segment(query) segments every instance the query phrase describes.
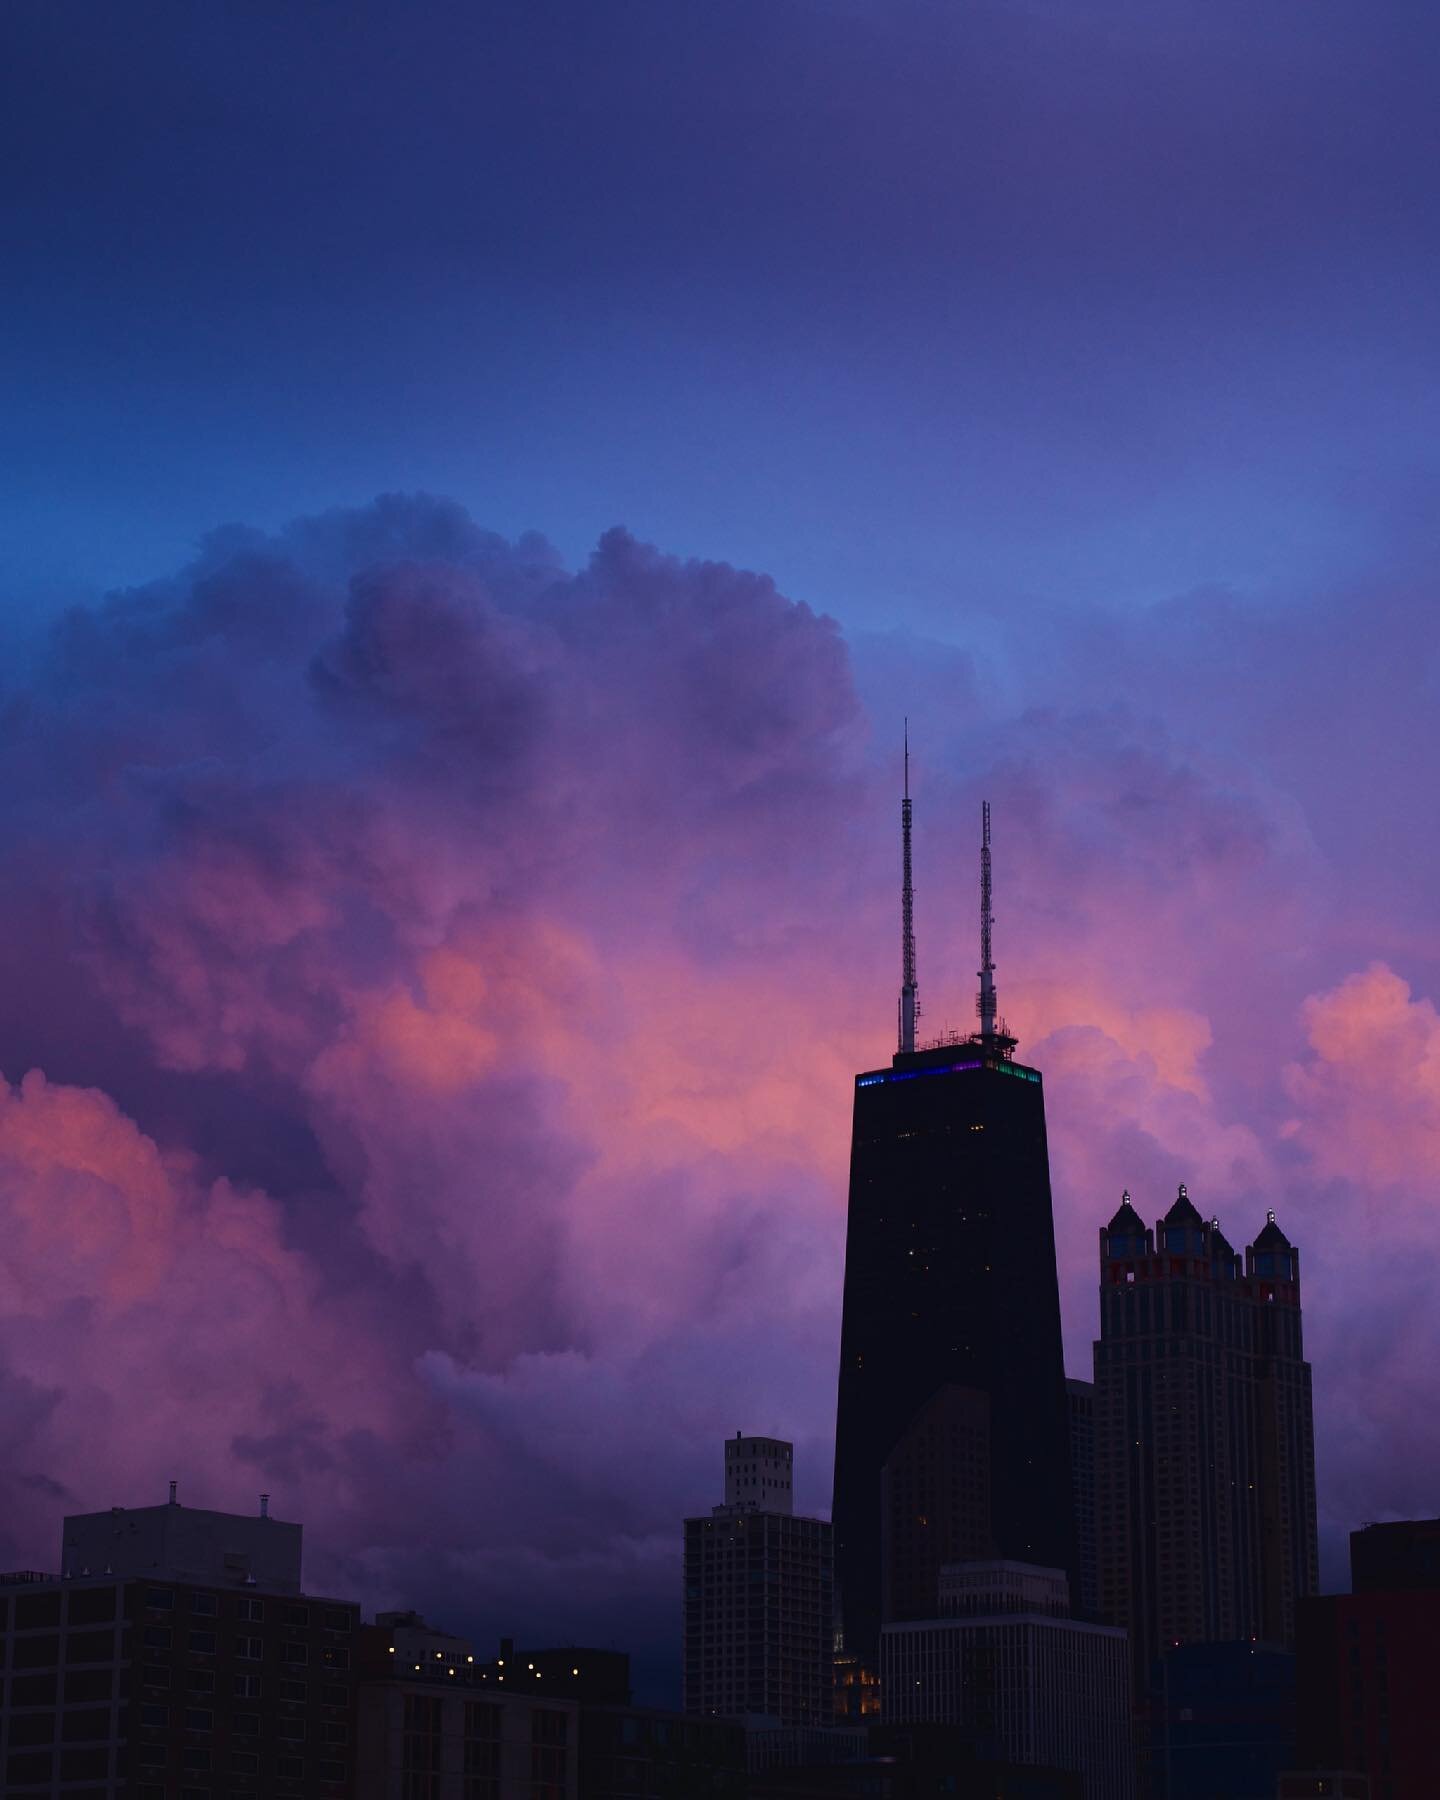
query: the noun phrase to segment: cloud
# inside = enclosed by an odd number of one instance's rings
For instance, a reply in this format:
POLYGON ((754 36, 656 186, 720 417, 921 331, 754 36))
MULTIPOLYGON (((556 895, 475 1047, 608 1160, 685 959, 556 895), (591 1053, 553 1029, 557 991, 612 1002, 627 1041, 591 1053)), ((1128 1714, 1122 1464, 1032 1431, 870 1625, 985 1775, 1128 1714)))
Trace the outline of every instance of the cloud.
MULTIPOLYGON (((969 1021, 974 974, 974 821, 981 795, 995 800, 1001 1003, 1046 1076, 1069 1357, 1083 1371, 1094 1326, 1095 1234, 1125 1186, 1156 1216, 1182 1179, 1242 1242, 1274 1205, 1303 1250, 1331 1524, 1414 1502, 1415 1472, 1397 1454, 1429 1330, 1411 1274, 1436 1254, 1420 1171, 1435 1159, 1435 1012, 1422 987, 1436 966, 1418 893, 1392 883, 1369 926, 1331 841, 1326 792, 1350 804, 1338 761, 1326 786, 1296 775, 1284 737, 1260 725, 1268 649, 1238 673, 1212 650, 1216 638, 1277 646, 1282 627, 1211 596, 1129 623, 1057 615, 1027 662, 1031 619, 961 655, 896 634, 851 653, 840 627, 752 573, 670 558, 616 531, 573 573, 537 537, 507 545, 446 502, 396 497, 265 535, 229 527, 178 575, 69 616, 38 650, 0 712, 3 831, 0 1066, 26 1077, 0 1103, 0 1403, 12 1558, 47 1563, 59 1508, 143 1502, 173 1474, 196 1501, 241 1506, 260 1488, 308 1525, 312 1580, 400 1604, 433 1596, 479 1627, 576 1635, 631 1615, 656 1666, 665 1652, 680 1516, 716 1500, 720 1439, 740 1426, 796 1437, 805 1504, 827 1504, 851 1076, 888 1056, 897 953, 894 723, 914 692, 921 989, 930 1024, 969 1021), (1392 960, 1357 975, 1367 928, 1392 960), (1346 1235, 1365 1224, 1365 1292, 1346 1235)), ((1358 649, 1339 605, 1319 604, 1283 627, 1300 690, 1267 713, 1300 721, 1358 649)), ((1400 698, 1394 732, 1411 733, 1421 688, 1400 698)), ((1418 661, 1428 627, 1404 613, 1418 661)))

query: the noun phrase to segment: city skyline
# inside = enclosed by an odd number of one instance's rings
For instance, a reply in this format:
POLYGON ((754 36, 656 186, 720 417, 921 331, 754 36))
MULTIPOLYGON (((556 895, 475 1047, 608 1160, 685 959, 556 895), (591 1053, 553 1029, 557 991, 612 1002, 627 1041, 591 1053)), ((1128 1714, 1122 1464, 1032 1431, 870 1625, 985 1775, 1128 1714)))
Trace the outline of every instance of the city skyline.
POLYGON ((1313 1367, 1322 1591, 1343 1587, 1351 1529, 1434 1512, 1440 1447, 1422 1432, 1439 1360, 1440 837, 1433 831, 1440 611, 1434 604, 1432 17, 1324 0, 1304 41, 1252 9, 1124 4, 1084 22, 1040 0, 948 10, 909 0, 741 5, 687 28, 671 7, 358 7, 349 33, 296 10, 12 6, 0 117, 18 201, 0 313, 6 362, 0 916, 0 1565, 46 1567, 57 1514, 160 1501, 171 1477, 197 1506, 245 1507, 262 1491, 309 1530, 318 1589, 431 1612, 482 1639, 589 1640, 624 1606, 639 1686, 675 1680, 676 1521, 711 1501, 713 1445, 742 1429, 795 1442, 798 1513, 828 1513, 853 1078, 894 1049, 902 734, 909 721, 920 1036, 973 1025, 975 821, 994 802, 998 971, 1009 1024, 1044 1075, 1067 1375, 1087 1379, 1098 1318, 1094 1239, 1128 1189, 1148 1226, 1186 1183, 1199 1211, 1251 1236, 1271 1209, 1305 1256, 1305 1355, 1313 1367))

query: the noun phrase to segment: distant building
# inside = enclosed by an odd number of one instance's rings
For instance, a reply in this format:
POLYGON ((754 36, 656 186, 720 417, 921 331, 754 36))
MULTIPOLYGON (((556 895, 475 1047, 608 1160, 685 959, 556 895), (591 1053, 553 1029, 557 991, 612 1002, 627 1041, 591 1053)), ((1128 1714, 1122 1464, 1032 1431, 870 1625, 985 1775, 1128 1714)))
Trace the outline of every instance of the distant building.
POLYGON ((920 1409, 886 1460, 881 1477, 882 1613, 885 1622, 933 1616, 941 1568, 958 1561, 984 1559, 992 1554, 990 1480, 990 1404, 985 1392, 946 1384, 920 1409))
POLYGON ((995 1762, 1046 1767, 1080 1775, 1085 1800, 1127 1800, 1133 1793, 1129 1666, 1124 1632, 1069 1617, 1068 1581, 1063 1571, 1004 1561, 947 1569, 941 1579, 936 1618, 885 1626, 881 1642, 881 1684, 886 1723, 903 1726, 929 1723, 956 1727, 968 1735, 978 1756, 995 1762))
POLYGON ((354 1772, 356 1604, 301 1593, 300 1526, 272 1519, 184 1509, 170 1505, 67 1518, 64 1527, 61 1576, 0 1576, 0 1793, 10 1797, 65 1795, 72 1800, 177 1800, 181 1796, 223 1794, 227 1800, 340 1800, 351 1793, 354 1772))
POLYGON ((730 1507, 749 1507, 757 1510, 780 1513, 793 1513, 793 1445, 780 1439, 745 1437, 738 1431, 725 1445, 725 1504, 730 1507))
POLYGON ((1440 1792, 1440 1710, 1436 1704, 1436 1674, 1440 1661, 1440 1586, 1436 1586, 1433 1556, 1440 1521, 1426 1520, 1368 1527, 1351 1535, 1352 1594, 1312 1597, 1301 1604, 1298 1652, 1298 1738, 1296 1766, 1368 1777, 1372 1800, 1433 1800, 1440 1792))
POLYGON ((1095 1443, 1095 1384, 1069 1377, 1065 1382, 1068 1406, 1073 1506, 1075 1520, 1078 1585, 1075 1597, 1079 1614, 1093 1620, 1099 1617, 1099 1589, 1095 1443))
POLYGON ((1296 1602, 1316 1589, 1318 1569, 1310 1368, 1303 1358, 1298 1254, 1271 1216, 1241 1261, 1214 1220, 1205 1220, 1181 1186, 1177 1200, 1151 1233, 1126 1197, 1101 1236, 1101 1336, 1095 1347, 1095 1456, 1101 1616, 1131 1633, 1137 1692, 1149 1689, 1162 1650, 1179 1643, 1257 1641, 1294 1648, 1296 1602))
POLYGON ((434 1630, 415 1614, 388 1614, 362 1631, 356 1800, 629 1800, 633 1795, 714 1796, 716 1800, 744 1800, 744 1737, 738 1726, 630 1704, 628 1658, 621 1652, 571 1648, 519 1652, 507 1641, 496 1659, 478 1660, 467 1640, 434 1630))
POLYGON ((726 1503, 684 1523, 684 1710, 691 1716, 766 1718, 778 1726, 808 1726, 832 1723, 833 1563, 829 1522, 792 1513, 791 1446, 778 1440, 737 1437, 726 1445, 726 1503))
POLYGON ((1370 1524, 1350 1534, 1350 1558, 1352 1589, 1355 1593, 1378 1591, 1440 1591, 1440 1518, 1370 1524))

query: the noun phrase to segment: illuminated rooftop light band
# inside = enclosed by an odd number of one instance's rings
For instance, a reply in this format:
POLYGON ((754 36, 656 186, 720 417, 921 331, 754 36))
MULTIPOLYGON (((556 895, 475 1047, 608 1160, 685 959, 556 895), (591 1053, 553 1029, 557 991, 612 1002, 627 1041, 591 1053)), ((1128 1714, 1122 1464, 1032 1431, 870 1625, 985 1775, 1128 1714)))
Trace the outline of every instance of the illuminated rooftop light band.
POLYGON ((1017 1078, 1039 1084, 1041 1080, 1039 1071, 997 1060, 987 1060, 960 1062, 948 1065, 911 1070, 891 1070, 856 1077, 856 1086, 864 1088, 880 1084, 986 1068, 1017 1078))

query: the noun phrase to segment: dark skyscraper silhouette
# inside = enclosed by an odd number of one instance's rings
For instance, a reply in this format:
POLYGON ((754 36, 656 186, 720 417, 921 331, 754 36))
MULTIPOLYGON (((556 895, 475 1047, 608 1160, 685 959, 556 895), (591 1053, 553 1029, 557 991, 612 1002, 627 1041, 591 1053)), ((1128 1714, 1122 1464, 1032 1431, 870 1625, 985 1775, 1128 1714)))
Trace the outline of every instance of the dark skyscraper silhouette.
MULTIPOLYGON (((873 1658, 882 1619, 882 1471, 920 1414, 947 1385, 975 1391, 989 1399, 988 1533, 993 1555, 1075 1572, 1067 1419, 1043 1092, 1039 1072, 1013 1061, 1014 1041, 997 1017, 991 952, 989 808, 983 809, 979 1031, 929 1047, 915 1048, 913 1019, 918 1011, 910 879, 910 804, 904 805, 904 910, 900 1046, 890 1067, 856 1077, 838 1405, 834 1508, 837 1602, 846 1651, 873 1658)), ((911 1539, 927 1530, 928 1512, 889 1525, 911 1539)), ((948 1495, 928 1496, 939 1523, 953 1514, 948 1495)), ((968 1491, 957 1502, 968 1513, 976 1497, 968 1491)))
POLYGON ((1273 1213, 1241 1258, 1213 1219, 1205 1220, 1183 1186, 1163 1219, 1149 1231, 1126 1195, 1108 1226, 1101 1229, 1101 1334, 1095 1348, 1095 1425, 1101 1610, 1107 1620, 1130 1631, 1137 1686, 1142 1691, 1164 1649, 1180 1644, 1256 1639, 1292 1649, 1297 1600, 1316 1591, 1318 1570, 1310 1367, 1303 1359, 1298 1251, 1280 1230, 1273 1213))

